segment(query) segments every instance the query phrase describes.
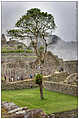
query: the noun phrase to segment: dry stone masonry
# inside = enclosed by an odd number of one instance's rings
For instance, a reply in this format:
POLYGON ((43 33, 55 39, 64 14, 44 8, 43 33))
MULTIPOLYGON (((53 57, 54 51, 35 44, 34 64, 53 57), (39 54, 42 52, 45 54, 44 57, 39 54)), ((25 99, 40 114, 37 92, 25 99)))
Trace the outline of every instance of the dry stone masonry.
POLYGON ((67 77, 68 76, 70 75, 66 72, 55 72, 47 78, 47 81, 57 82, 61 82, 65 80, 67 77))
POLYGON ((45 78, 43 82, 44 87, 49 90, 61 93, 68 94, 76 96, 78 96, 78 74, 76 73, 70 74, 70 75, 66 72, 59 72, 55 73, 51 76, 45 78))
POLYGON ((57 112, 49 114, 46 114, 43 110, 39 109, 30 109, 27 107, 19 107, 15 104, 11 102, 2 102, 1 105, 2 109, 4 109, 6 113, 4 118, 77 118, 78 116, 78 109, 71 110, 67 111, 57 112))
POLYGON ((30 79, 21 81, 11 82, 7 82, 3 81, 1 85, 2 90, 11 90, 20 89, 24 89, 27 88, 25 89, 29 88, 33 88, 39 86, 37 85, 36 85, 34 80, 30 79))
POLYGON ((10 102, 2 102, 1 107, 6 110, 7 114, 8 114, 8 118, 43 118, 47 117, 46 113, 44 112, 42 111, 44 110, 38 109, 29 109, 26 107, 19 107, 15 104, 10 102))
POLYGON ((52 91, 53 91, 57 92, 71 95, 76 96, 78 95, 78 87, 73 85, 61 83, 60 81, 60 83, 58 82, 45 81, 44 83, 44 87, 49 90, 52 91))

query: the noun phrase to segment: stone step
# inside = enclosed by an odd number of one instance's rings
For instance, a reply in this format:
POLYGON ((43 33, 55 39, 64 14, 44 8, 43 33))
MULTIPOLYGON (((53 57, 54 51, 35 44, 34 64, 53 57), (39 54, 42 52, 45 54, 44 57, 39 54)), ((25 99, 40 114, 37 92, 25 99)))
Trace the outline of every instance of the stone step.
POLYGON ((9 102, 10 103, 6 102, 2 104, 2 107, 8 111, 12 110, 16 108, 18 108, 18 106, 13 103, 9 102))
POLYGON ((20 114, 24 114, 25 116, 26 112, 25 110, 22 110, 15 113, 18 115, 20 114))
POLYGON ((16 108, 12 110, 8 111, 8 114, 10 114, 20 111, 27 110, 29 108, 25 107, 24 108, 22 107, 20 108, 16 108))

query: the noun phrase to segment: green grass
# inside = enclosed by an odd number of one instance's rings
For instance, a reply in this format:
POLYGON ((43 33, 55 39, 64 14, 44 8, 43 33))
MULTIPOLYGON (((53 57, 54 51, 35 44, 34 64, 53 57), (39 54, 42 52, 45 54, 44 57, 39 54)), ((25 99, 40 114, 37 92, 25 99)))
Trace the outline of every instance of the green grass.
POLYGON ((77 108, 77 97, 63 94, 54 92, 48 91, 44 89, 43 90, 44 94, 44 98, 46 99, 42 100, 40 98, 39 88, 35 88, 37 89, 28 89, 18 90, 14 90, 2 91, 2 101, 14 102, 16 105, 24 107, 25 106, 26 106, 31 109, 34 108, 40 108, 47 113, 49 113, 63 111, 69 110, 77 108))
POLYGON ((10 50, 5 49, 7 48, 2 48, 1 53, 21 53, 25 52, 28 53, 32 53, 32 50, 26 49, 26 52, 24 49, 20 49, 10 50))

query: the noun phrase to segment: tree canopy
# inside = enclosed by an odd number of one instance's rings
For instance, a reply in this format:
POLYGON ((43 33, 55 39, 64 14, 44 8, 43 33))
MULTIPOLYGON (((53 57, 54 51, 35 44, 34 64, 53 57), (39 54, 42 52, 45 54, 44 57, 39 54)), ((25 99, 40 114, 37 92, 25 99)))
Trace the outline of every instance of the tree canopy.
POLYGON ((37 8, 33 8, 29 10, 27 10, 27 13, 20 18, 15 25, 16 29, 12 29, 8 31, 8 33, 10 36, 23 39, 25 37, 29 37, 32 42, 33 46, 33 47, 35 50, 35 52, 37 56, 39 55, 38 50, 38 40, 40 36, 41 40, 42 38, 45 44, 45 53, 47 49, 47 45, 45 37, 53 30, 57 27, 56 26, 54 20, 54 16, 53 18, 52 14, 48 14, 47 12, 43 12, 39 9, 37 8))

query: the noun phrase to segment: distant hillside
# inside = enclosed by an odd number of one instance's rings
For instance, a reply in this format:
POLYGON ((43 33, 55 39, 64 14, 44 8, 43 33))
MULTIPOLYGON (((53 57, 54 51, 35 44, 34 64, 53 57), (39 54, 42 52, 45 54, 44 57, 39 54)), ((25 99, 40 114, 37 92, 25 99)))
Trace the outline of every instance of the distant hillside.
POLYGON ((77 54, 78 48, 78 42, 66 42, 62 40, 62 39, 55 35, 53 35, 50 41, 52 42, 49 43, 48 50, 49 51, 50 51, 54 54, 60 57, 60 58, 64 58, 63 59, 68 61, 73 60, 77 60, 78 58, 77 54))

